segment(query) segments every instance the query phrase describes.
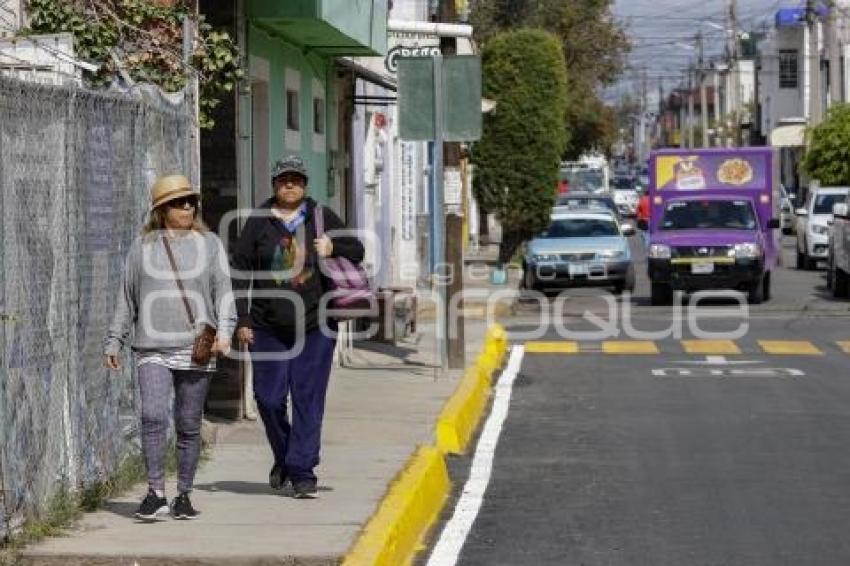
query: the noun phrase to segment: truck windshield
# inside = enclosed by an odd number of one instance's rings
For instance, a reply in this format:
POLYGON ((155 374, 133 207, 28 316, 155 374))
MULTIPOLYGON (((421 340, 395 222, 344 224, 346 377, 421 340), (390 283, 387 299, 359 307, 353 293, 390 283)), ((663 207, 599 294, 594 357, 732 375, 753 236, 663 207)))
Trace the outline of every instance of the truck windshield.
POLYGON ((571 191, 593 191, 605 188, 604 175, 602 171, 598 169, 575 169, 571 170, 561 170, 561 180, 566 180, 571 191))
POLYGON ((848 197, 844 194, 820 194, 815 197, 813 209, 813 214, 832 214, 834 204, 844 203, 848 197))
POLYGON ((717 200, 703 201, 676 201, 667 203, 660 226, 661 230, 718 229, 729 229, 752 230, 756 228, 756 219, 750 202, 742 200, 730 201, 721 201, 717 200))
POLYGON ((553 220, 548 230, 539 236, 542 238, 577 238, 613 236, 619 235, 619 229, 616 223, 612 220, 604 219, 582 218, 571 218, 567 219, 559 219, 553 220))

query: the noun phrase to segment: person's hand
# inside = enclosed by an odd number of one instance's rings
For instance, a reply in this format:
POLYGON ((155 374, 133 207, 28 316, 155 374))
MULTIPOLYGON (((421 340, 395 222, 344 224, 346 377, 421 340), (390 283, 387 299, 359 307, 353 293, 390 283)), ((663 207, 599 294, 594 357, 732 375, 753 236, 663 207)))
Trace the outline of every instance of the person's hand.
POLYGON ((320 257, 326 258, 331 256, 333 251, 333 244, 331 240, 326 234, 321 237, 314 240, 315 249, 320 257))
POLYGON ((213 345, 211 350, 213 355, 227 356, 231 350, 231 343, 229 339, 216 339, 213 345))
POLYGON ((104 355, 104 366, 111 370, 120 370, 121 366, 118 355, 111 355, 107 354, 109 355, 104 355))
POLYGON ((243 345, 253 345, 254 341, 254 334, 252 329, 248 327, 240 327, 237 331, 237 338, 239 342, 243 345))

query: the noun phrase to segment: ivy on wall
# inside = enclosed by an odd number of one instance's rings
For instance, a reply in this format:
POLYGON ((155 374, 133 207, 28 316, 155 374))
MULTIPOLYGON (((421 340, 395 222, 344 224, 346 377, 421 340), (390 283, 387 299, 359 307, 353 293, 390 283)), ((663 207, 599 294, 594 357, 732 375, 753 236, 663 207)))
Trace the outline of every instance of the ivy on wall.
POLYGON ((120 71, 126 72, 133 81, 153 83, 168 92, 176 92, 184 87, 192 73, 197 73, 199 84, 200 125, 207 130, 214 125, 212 114, 223 98, 234 89, 242 75, 239 53, 234 41, 227 32, 213 29, 201 16, 196 23, 197 34, 189 64, 183 62, 183 18, 195 16, 185 0, 28 0, 27 8, 31 23, 25 34, 50 34, 67 32, 74 34, 76 56, 83 60, 100 65, 98 72, 84 72, 84 79, 93 87, 109 85, 120 71))

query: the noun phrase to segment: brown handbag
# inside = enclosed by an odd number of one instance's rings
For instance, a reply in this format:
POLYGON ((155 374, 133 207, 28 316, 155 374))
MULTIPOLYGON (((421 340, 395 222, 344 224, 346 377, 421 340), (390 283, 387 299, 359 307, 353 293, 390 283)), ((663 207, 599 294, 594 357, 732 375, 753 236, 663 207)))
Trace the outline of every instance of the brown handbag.
MULTIPOLYGON (((212 326, 205 323, 199 334, 195 336, 191 357, 192 362, 200 366, 208 365, 212 357, 212 349, 215 342, 216 334, 216 329, 212 326)), ((172 270, 174 274, 176 283, 180 291, 181 295, 192 329, 196 329, 196 322, 181 279, 178 274, 179 273, 169 242, 163 234, 162 240, 166 250, 172 270)))

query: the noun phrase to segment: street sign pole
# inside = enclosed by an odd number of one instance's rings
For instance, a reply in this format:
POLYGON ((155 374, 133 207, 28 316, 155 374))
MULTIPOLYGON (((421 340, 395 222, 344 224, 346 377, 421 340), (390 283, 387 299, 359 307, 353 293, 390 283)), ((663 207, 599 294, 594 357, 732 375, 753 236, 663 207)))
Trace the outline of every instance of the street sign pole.
POLYGON ((444 206, 444 150, 443 143, 444 133, 443 60, 442 55, 435 55, 433 59, 434 79, 434 111, 435 131, 432 174, 434 180, 431 198, 431 237, 433 265, 432 279, 438 298, 438 304, 436 310, 436 329, 437 347, 441 367, 444 371, 448 366, 448 324, 447 283, 445 269, 445 229, 444 206))

